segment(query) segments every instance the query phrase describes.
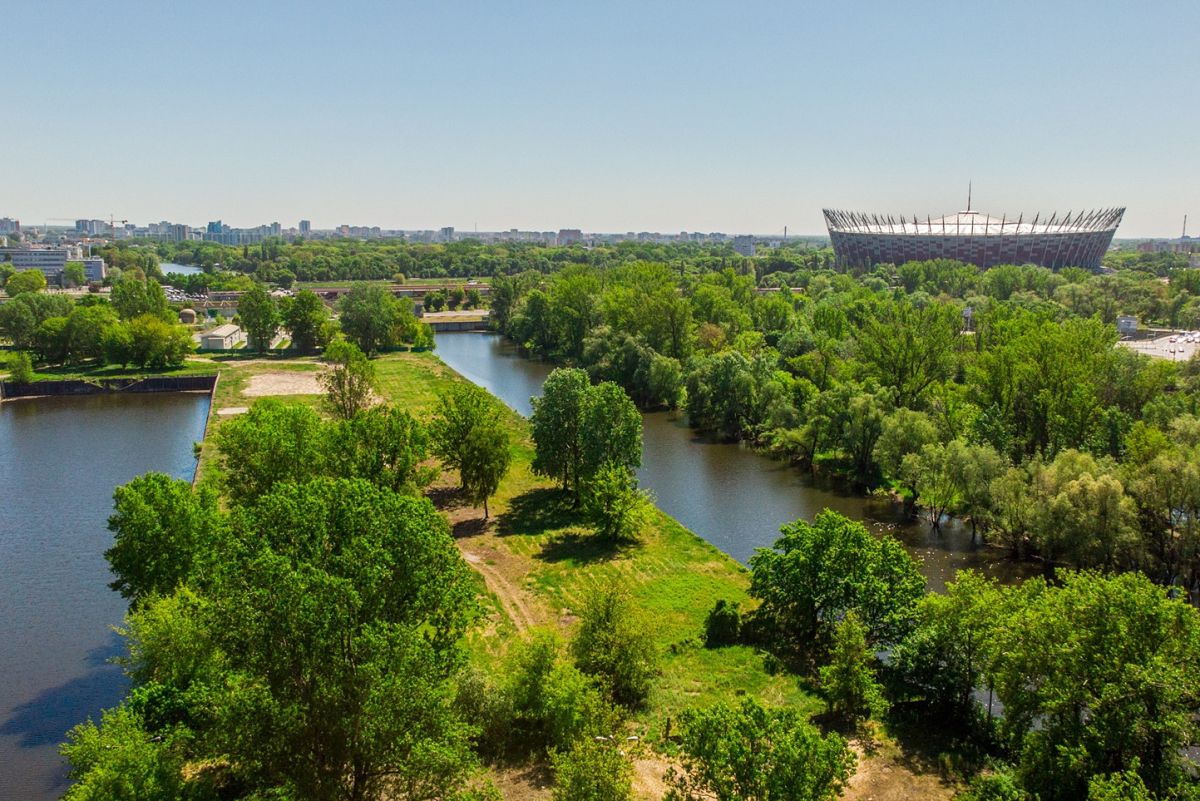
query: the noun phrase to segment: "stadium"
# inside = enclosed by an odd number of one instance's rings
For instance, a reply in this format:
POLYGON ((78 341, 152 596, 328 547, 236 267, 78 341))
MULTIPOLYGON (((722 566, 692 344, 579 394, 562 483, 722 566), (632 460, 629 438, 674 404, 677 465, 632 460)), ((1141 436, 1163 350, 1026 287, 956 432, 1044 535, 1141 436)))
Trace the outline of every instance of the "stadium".
POLYGON ((1014 219, 992 217, 970 209, 968 204, 968 210, 937 218, 917 219, 825 209, 824 213, 830 238, 838 260, 843 266, 869 269, 876 264, 936 259, 953 259, 987 268, 1000 264, 1034 264, 1054 269, 1070 266, 1098 270, 1123 215, 1124 207, 1042 218, 1040 214, 1027 222, 1022 215, 1014 219))

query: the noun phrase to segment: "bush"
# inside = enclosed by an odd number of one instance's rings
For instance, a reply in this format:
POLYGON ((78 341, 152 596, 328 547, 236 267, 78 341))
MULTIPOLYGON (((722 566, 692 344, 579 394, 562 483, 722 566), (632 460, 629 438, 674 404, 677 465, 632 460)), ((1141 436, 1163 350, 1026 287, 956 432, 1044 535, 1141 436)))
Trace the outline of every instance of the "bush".
POLYGON ((557 752, 552 755, 552 762, 555 774, 554 801, 627 801, 632 798, 632 770, 628 760, 613 743, 584 740, 578 742, 567 752, 557 752))
POLYGON ((18 351, 11 354, 8 359, 9 380, 14 383, 23 384, 31 383, 34 379, 34 374, 32 361, 28 353, 18 351))
POLYGON ((649 694, 651 682, 657 671, 658 656, 648 628, 634 615, 628 595, 620 590, 611 588, 594 594, 588 600, 582 615, 582 622, 571 649, 580 669, 597 680, 615 703, 628 708, 640 708, 649 694))
POLYGON ((721 598, 707 614, 705 622, 705 647, 712 648, 737 644, 740 638, 741 628, 741 620, 740 607, 737 602, 728 602, 721 598))

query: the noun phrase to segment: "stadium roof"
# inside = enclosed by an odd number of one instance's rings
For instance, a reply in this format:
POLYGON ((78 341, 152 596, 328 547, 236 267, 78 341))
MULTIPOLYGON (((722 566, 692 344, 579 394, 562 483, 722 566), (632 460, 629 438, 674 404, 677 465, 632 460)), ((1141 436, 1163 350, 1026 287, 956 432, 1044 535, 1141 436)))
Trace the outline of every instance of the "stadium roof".
POLYGON ((1002 236, 1040 234, 1063 234, 1093 231, 1115 231, 1124 213, 1124 207, 1067 214, 1060 218, 1056 213, 1045 219, 1036 214, 1031 220, 1026 220, 1023 214, 1013 218, 1007 216, 997 217, 970 210, 934 218, 902 217, 825 209, 824 213, 829 230, 843 232, 885 234, 979 236, 1002 236))

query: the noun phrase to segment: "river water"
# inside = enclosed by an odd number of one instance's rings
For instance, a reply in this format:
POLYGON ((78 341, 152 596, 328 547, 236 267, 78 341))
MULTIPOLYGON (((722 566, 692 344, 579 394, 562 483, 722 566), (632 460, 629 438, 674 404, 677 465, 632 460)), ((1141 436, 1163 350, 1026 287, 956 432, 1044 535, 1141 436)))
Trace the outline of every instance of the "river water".
MULTIPOLYGON (((760 454, 741 444, 707 442, 688 427, 682 415, 656 412, 643 414, 644 451, 639 483, 654 493, 657 506, 682 524, 744 564, 758 547, 768 547, 778 538, 780 525, 799 519, 810 520, 825 507, 866 523, 874 532, 894 534, 918 558, 929 589, 940 592, 960 569, 970 567, 1009 583, 1033 572, 1032 566, 1013 562, 997 550, 972 544, 969 527, 953 520, 944 523, 938 533, 926 523, 909 520, 900 505, 818 485, 803 471, 760 454)), ((530 397, 540 395, 542 383, 553 366, 521 357, 516 347, 496 334, 440 333, 436 335, 437 353, 444 362, 468 379, 484 387, 524 416, 531 413, 530 397)))
POLYGON ((202 438, 209 404, 209 396, 193 394, 142 394, 20 400, 0 404, 0 760, 0 801, 41 801, 59 797, 66 787, 65 764, 56 751, 68 729, 120 701, 128 686, 119 668, 107 661, 122 651, 111 627, 120 623, 128 604, 106 585, 112 578, 103 555, 113 539, 106 526, 115 487, 153 469, 191 480, 196 464, 191 444, 202 438))

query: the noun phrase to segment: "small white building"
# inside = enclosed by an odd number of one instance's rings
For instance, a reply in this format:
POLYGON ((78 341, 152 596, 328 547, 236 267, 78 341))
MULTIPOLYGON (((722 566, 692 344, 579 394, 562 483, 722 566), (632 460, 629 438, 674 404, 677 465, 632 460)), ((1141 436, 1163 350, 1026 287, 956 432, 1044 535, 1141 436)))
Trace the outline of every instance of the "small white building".
POLYGON ((1118 331, 1121 336, 1128 336, 1136 334, 1139 326, 1139 322, 1136 316, 1123 315, 1116 318, 1116 324, 1118 331))
POLYGON ((200 346, 202 350, 231 350, 246 341, 246 333, 237 325, 228 323, 200 335, 200 346))

